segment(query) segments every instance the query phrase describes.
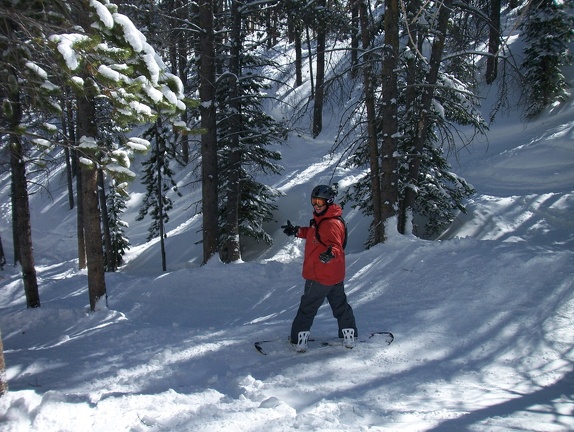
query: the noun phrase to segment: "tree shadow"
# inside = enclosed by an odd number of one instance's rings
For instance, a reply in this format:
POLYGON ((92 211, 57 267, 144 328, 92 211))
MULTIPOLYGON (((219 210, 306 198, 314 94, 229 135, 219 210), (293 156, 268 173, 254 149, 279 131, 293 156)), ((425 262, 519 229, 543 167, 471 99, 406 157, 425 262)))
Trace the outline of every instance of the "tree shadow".
MULTIPOLYGON (((574 371, 570 371, 555 383, 528 394, 523 394, 516 392, 517 397, 497 404, 470 412, 457 418, 444 421, 437 426, 427 431, 434 432, 459 431, 468 430, 471 426, 493 417, 506 417, 514 413, 532 411, 534 406, 543 405, 549 409, 545 412, 556 417, 554 423, 559 423, 559 418, 566 415, 560 412, 556 406, 559 398, 565 399, 574 406, 574 371)), ((568 417, 574 418, 574 408, 568 417)))

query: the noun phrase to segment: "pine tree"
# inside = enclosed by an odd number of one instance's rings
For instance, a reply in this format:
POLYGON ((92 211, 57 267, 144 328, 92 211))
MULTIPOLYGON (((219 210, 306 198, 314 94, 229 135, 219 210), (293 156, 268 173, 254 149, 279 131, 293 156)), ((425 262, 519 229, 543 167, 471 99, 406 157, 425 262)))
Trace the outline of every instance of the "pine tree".
MULTIPOLYGON (((391 216, 398 215, 398 232, 410 231, 406 225, 415 216, 426 221, 425 227, 415 227, 416 234, 422 237, 430 237, 452 221, 456 212, 464 210, 463 202, 474 190, 453 172, 446 160, 449 150, 453 148, 458 125, 472 127, 479 134, 486 132, 486 125, 478 110, 479 101, 474 92, 476 88, 476 68, 462 55, 463 51, 451 48, 449 27, 444 27, 448 21, 443 18, 441 31, 437 31, 437 9, 422 8, 419 2, 408 2, 407 14, 420 13, 419 20, 405 20, 388 11, 373 16, 384 16, 385 22, 384 42, 374 29, 381 27, 375 21, 367 22, 362 18, 361 27, 369 26, 373 46, 385 46, 382 64, 389 69, 379 74, 376 64, 369 72, 367 63, 358 64, 370 73, 366 75, 372 90, 365 89, 365 99, 358 98, 359 108, 351 114, 363 120, 373 108, 376 113, 367 119, 364 134, 346 132, 348 136, 361 137, 355 139, 354 156, 348 160, 351 166, 369 166, 364 175, 343 195, 342 203, 353 202, 375 221, 369 241, 370 245, 380 242, 383 237, 375 231, 391 216), (376 214, 375 202, 373 179, 395 174, 395 181, 391 177, 382 189, 388 192, 382 201, 387 203, 390 211, 381 217, 376 214), (392 24, 400 26, 401 43, 391 40, 392 24), (441 54, 436 33, 448 35, 444 42, 447 55, 441 54), (391 47, 400 48, 397 63, 390 63, 391 47), (390 198, 389 191, 395 186, 399 205, 390 198), (369 111, 368 103, 370 93, 377 102, 369 111), (390 144, 383 154, 379 150, 386 141, 390 144), (458 54, 451 58, 449 48, 458 54), (394 81, 388 78, 396 73, 394 81), (396 165, 390 163, 394 158, 396 165), (373 170, 379 174, 372 175, 373 170)), ((370 56, 364 55, 362 59, 367 60, 370 56)), ((371 57, 376 50, 370 49, 371 57)), ((371 47, 363 41, 363 46, 371 47)))
POLYGON ((141 183, 146 185, 146 193, 136 220, 142 220, 148 214, 153 220, 148 230, 148 241, 159 236, 160 242, 163 272, 167 270, 166 250, 164 240, 166 236, 165 226, 169 220, 169 211, 173 208, 173 203, 168 193, 172 191, 181 196, 173 177, 175 173, 169 163, 175 159, 175 142, 173 135, 167 127, 162 126, 161 118, 143 134, 152 144, 149 158, 142 163, 144 172, 141 183))
POLYGON ((35 140, 45 142, 39 139, 41 131, 39 119, 42 112, 57 112, 57 105, 53 98, 55 86, 50 82, 46 69, 51 65, 43 49, 43 35, 52 29, 62 17, 57 13, 63 11, 55 6, 50 13, 45 9, 42 1, 17 1, 3 2, 0 6, 0 96, 2 100, 2 114, 0 120, 2 129, 9 132, 2 135, 2 144, 9 147, 12 188, 11 196, 15 263, 20 263, 28 308, 40 307, 40 299, 34 261, 27 178, 26 177, 29 155, 35 140))
POLYGON ((198 46, 198 58, 197 65, 199 86, 201 126, 205 133, 201 134, 201 161, 202 201, 202 227, 203 263, 207 263, 218 250, 219 231, 218 226, 218 154, 216 108, 216 69, 214 12, 215 10, 214 0, 198 0, 198 24, 200 28, 198 46))
POLYGON ((568 96, 567 89, 570 87, 563 74, 563 67, 572 64, 574 57, 570 50, 570 45, 574 38, 574 15, 570 12, 574 6, 574 1, 537 0, 529 4, 529 8, 525 10, 525 21, 522 27, 524 31, 525 51, 525 57, 522 66, 524 70, 524 88, 527 95, 527 101, 526 114, 528 118, 534 118, 545 108, 556 102, 564 101, 568 96))
POLYGON ((107 196, 107 217, 109 225, 110 237, 110 244, 111 248, 104 251, 105 255, 105 262, 111 264, 113 267, 105 269, 108 271, 114 271, 123 264, 123 257, 130 248, 130 242, 125 234, 125 230, 128 226, 127 222, 122 220, 121 216, 127 208, 126 201, 129 196, 125 194, 126 185, 120 184, 118 185, 115 179, 110 179, 109 190, 107 196))
POLYGON ((265 80, 263 71, 272 64, 264 56, 264 43, 259 38, 257 32, 248 32, 241 26, 248 15, 242 16, 232 9, 231 18, 233 24, 229 26, 231 30, 228 68, 229 72, 220 81, 217 94, 218 106, 218 138, 220 169, 219 194, 222 198, 220 213, 220 255, 224 262, 237 261, 240 257, 239 235, 243 235, 271 242, 271 237, 264 231, 263 224, 272 219, 273 212, 276 208, 272 201, 281 193, 254 180, 254 173, 261 172, 276 174, 282 169, 277 163, 280 159, 280 153, 267 148, 272 144, 283 142, 286 137, 286 130, 283 124, 264 112, 264 91, 270 88, 269 83, 265 80))
POLYGON ((54 33, 49 39, 52 48, 59 59, 65 81, 75 92, 78 105, 78 127, 82 190, 82 199, 87 258, 90 309, 95 310, 97 302, 106 295, 103 261, 102 237, 97 199, 97 168, 102 168, 116 178, 135 176, 126 165, 132 152, 140 148, 133 140, 122 143, 121 147, 111 150, 102 144, 99 136, 96 110, 96 100, 105 98, 113 112, 113 119, 120 125, 131 125, 155 120, 159 113, 172 116, 184 107, 182 82, 175 76, 167 72, 164 63, 142 34, 126 16, 118 13, 115 5, 106 0, 98 1, 68 0, 72 13, 70 27, 74 31, 54 33))

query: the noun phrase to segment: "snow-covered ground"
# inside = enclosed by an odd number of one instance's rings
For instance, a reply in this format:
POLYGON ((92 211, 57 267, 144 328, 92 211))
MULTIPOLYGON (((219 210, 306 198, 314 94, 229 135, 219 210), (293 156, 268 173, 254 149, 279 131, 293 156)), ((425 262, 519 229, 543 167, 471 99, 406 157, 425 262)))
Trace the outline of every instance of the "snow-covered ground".
MULTIPOLYGON (((317 184, 329 182, 333 169, 343 188, 354 174, 335 167, 337 160, 325 157, 335 137, 328 128, 317 140, 295 135, 283 149, 285 173, 272 181, 287 195, 279 201, 272 248, 254 247, 244 254, 244 262, 226 266, 214 259, 201 268, 200 218, 189 216, 198 191, 183 187, 184 197, 174 203, 167 240, 168 272, 162 272, 158 243, 144 243, 149 220, 135 222, 140 196, 135 192, 126 215, 133 247, 123 270, 107 275, 108 307, 89 314, 86 272, 76 270, 75 212, 68 210, 63 177, 57 172, 50 177, 50 195, 40 188, 31 198, 34 241, 42 307, 27 311, 19 271, 8 265, 0 274, 0 320, 10 392, 0 399, 0 430, 7 431, 310 431, 574 431, 574 104, 572 100, 526 127, 512 116, 496 120, 487 143, 477 144, 452 165, 477 189, 466 214, 437 242, 394 234, 385 244, 364 251, 368 221, 348 207, 344 213, 350 227, 346 288, 361 333, 390 329, 396 338, 392 345, 360 344, 354 349, 318 348, 301 355, 286 349, 265 357, 254 350, 253 341, 287 337, 302 290, 302 241, 284 236, 279 227, 288 219, 299 225, 310 219, 309 191, 317 184)), ((8 174, 0 177, 3 247, 11 260, 8 174)), ((338 329, 327 305, 322 306, 311 332, 314 337, 332 337, 338 329)))

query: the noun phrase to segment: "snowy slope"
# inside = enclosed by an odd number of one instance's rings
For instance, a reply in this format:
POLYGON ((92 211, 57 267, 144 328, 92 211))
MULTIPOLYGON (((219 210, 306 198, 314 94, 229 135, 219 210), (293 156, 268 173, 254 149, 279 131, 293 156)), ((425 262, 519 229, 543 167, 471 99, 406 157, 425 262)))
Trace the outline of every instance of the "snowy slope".
MULTIPOLYGON (((124 269, 107 277, 108 308, 89 314, 86 273, 76 270, 74 226, 76 214, 68 209, 62 175, 50 175, 50 194, 39 188, 31 198, 34 239, 42 308, 27 311, 19 272, 9 265, 0 274, 0 320, 10 392, 0 399, 0 430, 5 431, 318 431, 563 431, 574 430, 574 173, 574 100, 525 127, 515 115, 501 118, 491 128, 488 143, 478 143, 453 166, 477 189, 469 210, 439 241, 429 242, 410 236, 392 236, 388 242, 364 252, 368 223, 359 213, 344 209, 350 228, 346 287, 361 332, 392 330, 396 338, 392 345, 360 344, 355 349, 319 348, 300 355, 286 349, 264 357, 253 348, 254 340, 286 338, 302 291, 301 266, 303 242, 284 236, 279 227, 287 218, 297 225, 310 219, 309 192, 317 183, 328 183, 333 172, 343 187, 356 175, 336 167, 336 158, 325 157, 335 137, 330 127, 315 141, 304 135, 293 136, 283 151, 284 174, 270 181, 286 194, 279 202, 273 247, 251 247, 240 264, 224 265, 214 260, 201 268, 200 218, 190 218, 190 206, 200 192, 183 187, 185 199, 176 201, 167 238, 168 272, 162 273, 157 243, 144 243, 149 220, 135 223, 142 186, 136 184, 126 217, 133 246, 124 269)), ((1 237, 10 261, 9 179, 3 173, 0 186, 2 212, 1 237)), ((311 331, 315 337, 335 336, 336 325, 327 305, 322 307, 311 331)))

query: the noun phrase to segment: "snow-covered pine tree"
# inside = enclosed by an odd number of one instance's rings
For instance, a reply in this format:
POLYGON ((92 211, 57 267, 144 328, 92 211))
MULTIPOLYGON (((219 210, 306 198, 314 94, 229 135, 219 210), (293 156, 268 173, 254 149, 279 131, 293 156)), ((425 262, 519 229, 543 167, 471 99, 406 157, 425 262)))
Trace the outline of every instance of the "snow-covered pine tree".
POLYGON ((102 168, 113 176, 135 176, 126 165, 132 152, 138 150, 148 150, 145 146, 130 140, 121 143, 119 148, 109 151, 99 139, 95 105, 97 99, 106 99, 113 110, 113 119, 120 124, 127 125, 154 121, 159 113, 175 115, 180 110, 185 109, 182 81, 167 71, 163 62, 142 34, 126 16, 118 13, 116 6, 107 0, 68 0, 71 20, 68 32, 57 32, 48 38, 62 69, 62 76, 75 92, 78 102, 79 149, 82 153, 81 162, 83 202, 85 223, 90 310, 95 310, 98 300, 106 295, 97 195, 96 169, 102 168))
POLYGON ((524 90, 527 96, 526 116, 533 119, 545 108, 556 102, 564 101, 568 96, 567 89, 570 87, 563 74, 563 68, 572 63, 574 57, 571 51, 571 44, 574 39, 574 16, 572 12, 574 1, 570 0, 559 1, 553 0, 537 0, 528 3, 523 11, 524 15, 524 22, 522 26, 525 45, 522 67, 524 71, 524 90))

